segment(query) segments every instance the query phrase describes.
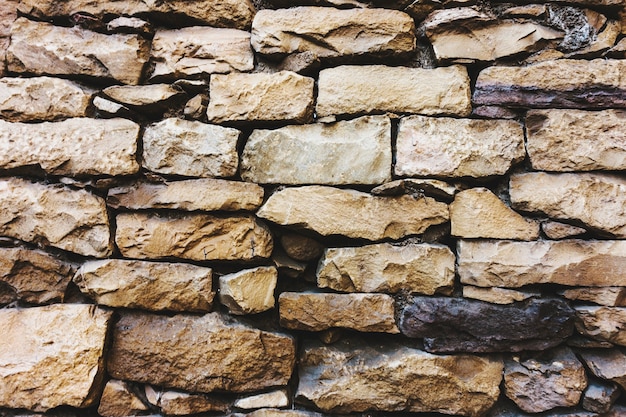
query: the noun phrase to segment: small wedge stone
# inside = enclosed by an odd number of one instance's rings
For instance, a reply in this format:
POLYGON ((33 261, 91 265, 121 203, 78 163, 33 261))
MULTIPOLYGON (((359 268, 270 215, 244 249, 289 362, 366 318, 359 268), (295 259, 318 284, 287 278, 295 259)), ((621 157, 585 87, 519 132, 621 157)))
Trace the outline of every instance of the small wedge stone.
POLYGON ((228 308, 231 314, 239 315, 260 313, 273 308, 275 304, 274 293, 276 287, 278 275, 276 268, 272 267, 259 267, 221 276, 219 280, 220 291, 219 296, 220 302, 228 308))
POLYGON ((626 307, 626 287, 606 287, 596 288, 592 287, 590 288, 576 288, 563 291, 563 296, 568 299, 578 301, 586 301, 591 303, 613 307, 626 307))
POLYGON ((105 417, 123 417, 136 415, 144 413, 149 409, 131 389, 126 382, 118 380, 109 380, 104 388, 98 409, 98 415, 105 417))
POLYGON ((464 298, 469 298, 496 304, 511 304, 515 302, 526 300, 533 297, 539 297, 541 294, 537 292, 528 292, 496 287, 483 288, 479 287, 464 285, 462 289, 462 294, 464 298))
POLYGON ((543 232, 550 239, 556 240, 575 237, 586 233, 588 231, 586 229, 568 224, 554 221, 547 220, 541 223, 541 228, 543 232))

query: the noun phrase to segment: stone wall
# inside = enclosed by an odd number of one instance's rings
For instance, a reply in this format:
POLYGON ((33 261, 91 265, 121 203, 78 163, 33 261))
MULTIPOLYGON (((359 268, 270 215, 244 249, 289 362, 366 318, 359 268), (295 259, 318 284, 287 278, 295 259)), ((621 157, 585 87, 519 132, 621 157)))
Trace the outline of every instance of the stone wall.
POLYGON ((222 416, 275 417, 453 415, 476 417, 626 417, 626 226, 626 14, 623 0, 566 0, 552 3, 440 0, 188 0, 152 1, 130 0, 2 0, 0 10, 0 416, 222 416))

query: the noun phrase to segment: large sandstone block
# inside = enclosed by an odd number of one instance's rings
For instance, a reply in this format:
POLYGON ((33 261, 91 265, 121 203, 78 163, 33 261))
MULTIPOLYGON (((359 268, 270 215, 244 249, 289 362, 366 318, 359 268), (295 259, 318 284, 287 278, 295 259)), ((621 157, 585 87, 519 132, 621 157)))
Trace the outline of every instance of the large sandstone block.
POLYGON ((430 226, 447 222, 449 217, 447 205, 428 197, 416 198, 406 195, 394 197, 379 197, 357 191, 320 186, 306 186, 304 187, 288 188, 275 192, 259 210, 256 214, 260 217, 281 225, 293 225, 303 228, 313 230, 325 236, 332 235, 341 235, 353 238, 361 238, 374 241, 386 238, 397 239, 409 235, 422 233, 430 226))
POLYGON ((125 312, 114 328, 112 344, 108 355, 107 366, 109 374, 116 378, 147 383, 164 387, 177 388, 192 392, 210 392, 215 391, 248 392, 279 385, 286 385, 291 376, 295 361, 295 340, 286 335, 258 330, 230 320, 217 313, 210 313, 203 316, 178 315, 171 317, 134 312, 125 312))
POLYGON ((626 312, 626 308, 597 306, 576 306, 576 329, 582 334, 597 340, 606 341, 626 347, 626 312))
POLYGON ((48 23, 31 21, 24 18, 18 18, 12 26, 11 43, 7 53, 7 66, 10 71, 20 73, 30 73, 40 75, 76 75, 115 80, 127 84, 137 84, 141 81, 143 68, 149 57, 149 42, 138 35, 125 35, 119 34, 107 35, 81 29, 77 27, 70 28, 54 26, 48 23))
POLYGON ((84 190, 72 190, 66 187, 34 183, 18 178, 0 179, 0 235, 3 235, 46 246, 51 246, 86 256, 107 257, 112 253, 108 216, 104 200, 84 190))
POLYGON ((267 9, 258 11, 254 18, 252 28, 252 45, 257 52, 267 55, 282 55, 305 52, 312 52, 321 58, 370 55, 385 56, 412 52, 415 48, 415 30, 413 19, 405 13, 395 10, 359 8, 341 10, 329 7, 293 7, 295 8, 273 10, 267 9))
POLYGON ((378 65, 369 66, 340 66, 320 71, 318 83, 319 88, 316 111, 318 117, 337 115, 357 115, 365 113, 390 112, 401 113, 416 113, 428 115, 444 114, 462 116, 468 116, 471 112, 469 76, 465 67, 455 66, 432 69, 393 67, 378 65))
POLYGON ((386 412, 406 411, 411 412, 441 412, 447 414, 477 417, 482 416, 496 401, 500 393, 499 387, 502 377, 503 364, 500 360, 468 355, 433 355, 417 349, 388 343, 372 345, 352 340, 345 340, 326 347, 318 343, 305 342, 299 361, 299 381, 297 397, 312 403, 323 411, 331 413, 345 413, 378 410, 386 412))
POLYGON ((421 116, 409 116, 400 120, 398 134, 396 155, 395 176, 480 177, 505 174, 512 165, 523 160, 525 156, 523 129, 518 122, 510 120, 483 120, 427 117, 421 116))
POLYGON ((108 326, 112 313, 93 306, 76 304, 70 305, 57 304, 49 306, 20 309, 8 309, 0 310, 0 326, 3 330, 3 341, 0 345, 0 407, 21 408, 41 412, 63 405, 81 408, 92 406, 99 397, 104 376, 104 347, 108 326))
POLYGON ((391 180, 392 151, 391 146, 391 120, 386 116, 367 116, 361 118, 329 124, 316 124, 287 126, 276 130, 254 130, 247 141, 242 155, 241 174, 244 180, 258 183, 343 185, 350 184, 378 184, 391 180))
POLYGON ((158 259, 171 257, 201 261, 210 260, 251 260, 261 258, 268 258, 271 254, 273 246, 272 236, 266 226, 259 222, 251 215, 218 216, 205 214, 177 214, 161 215, 153 213, 138 213, 121 213, 116 217, 117 229, 115 239, 118 247, 123 256, 131 258, 148 259, 158 259))
POLYGON ((0 120, 0 168, 8 169, 32 165, 38 165, 49 174, 77 176, 92 175, 130 175, 138 172, 140 167, 137 161, 137 149, 140 126, 132 121, 121 119, 101 119, 73 118, 64 121, 37 123, 13 123, 0 120))

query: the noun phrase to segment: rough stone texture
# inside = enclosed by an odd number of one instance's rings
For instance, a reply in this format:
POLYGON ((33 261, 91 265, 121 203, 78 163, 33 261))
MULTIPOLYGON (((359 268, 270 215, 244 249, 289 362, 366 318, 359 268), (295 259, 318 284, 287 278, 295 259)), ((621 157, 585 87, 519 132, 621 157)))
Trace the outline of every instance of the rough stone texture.
POLYGON ((120 16, 108 21, 106 25, 107 32, 114 33, 134 33, 141 34, 148 37, 154 34, 153 28, 150 22, 137 17, 130 17, 120 16))
POLYGON ((585 336, 602 341, 606 341, 626 347, 626 308, 597 306, 575 306, 577 319, 576 322, 576 329, 585 336))
POLYGON ((423 337, 426 350, 433 352, 487 352, 533 350, 543 350, 558 345, 572 334, 574 326, 574 312, 565 301, 558 299, 533 299, 523 302, 506 305, 500 305, 459 298, 431 297, 414 296, 408 299, 399 314, 399 327, 402 333, 410 337, 423 337))
POLYGON ((526 118, 527 142, 527 149, 533 168, 537 170, 556 171, 626 170, 626 134, 622 129, 626 116, 626 112, 618 110, 607 110, 594 112, 568 109, 553 109, 551 110, 533 110, 528 112, 526 118))
POLYGON ((95 300, 97 304, 115 307, 135 308, 154 311, 166 310, 171 311, 182 311, 205 312, 211 310, 214 294, 212 290, 212 270, 209 268, 179 263, 161 263, 129 260, 110 259, 85 262, 74 276, 74 281, 83 293, 95 300))
POLYGON ((320 413, 307 411, 295 410, 280 410, 268 408, 269 409, 262 409, 254 411, 250 413, 245 414, 235 413, 230 415, 230 417, 322 417, 325 415, 320 413))
POLYGON ((444 114, 466 116, 471 113, 469 77, 465 68, 460 66, 443 67, 432 69, 393 67, 378 65, 364 66, 340 66, 320 71, 318 83, 319 88, 316 111, 318 117, 337 115, 354 115, 379 112, 416 113, 428 115, 444 114))
POLYGON ((483 238, 525 240, 536 240, 539 236, 539 223, 525 218, 510 208, 492 192, 486 188, 478 187, 459 192, 450 206, 451 235, 463 238, 483 238))
POLYGON ((601 288, 576 288, 563 291, 563 296, 569 300, 584 301, 602 305, 611 306, 626 307, 626 287, 603 287, 601 288))
POLYGON ((543 232, 550 239, 556 240, 578 236, 587 232, 587 230, 583 228, 564 223, 553 221, 548 221, 541 222, 541 228, 543 232))
POLYGON ((249 215, 218 216, 202 214, 183 215, 179 214, 160 215, 153 213, 122 213, 116 217, 117 229, 115 239, 118 247, 123 256, 132 258, 149 259, 156 259, 172 257, 201 261, 210 260, 238 260, 243 261, 269 257, 273 247, 272 237, 267 227, 249 215))
POLYGON ((90 305, 69 305, 57 304, 49 306, 24 309, 8 309, 0 310, 0 323, 3 330, 3 341, 0 345, 0 407, 23 408, 38 412, 43 412, 58 406, 65 405, 81 408, 92 406, 99 396, 104 375, 103 353, 108 324, 112 313, 90 305))
POLYGON ((138 172, 140 167, 136 159, 138 138, 140 126, 132 121, 121 119, 98 119, 74 118, 59 122, 29 123, 13 123, 0 120, 0 167, 6 169, 38 164, 46 172, 56 175, 129 175, 138 172))
POLYGON ((322 245, 315 240, 309 237, 294 233, 286 233, 280 237, 280 242, 287 255, 297 261, 306 262, 314 260, 322 255, 324 248, 322 245))
POLYGON ((282 334, 263 331, 230 321, 216 312, 201 316, 188 316, 180 315, 168 317, 137 312, 125 312, 115 327, 112 343, 107 362, 109 374, 116 378, 197 392, 227 391, 246 392, 286 384, 290 378, 295 361, 295 341, 290 337, 282 334), (155 361, 155 356, 161 360, 155 361))
POLYGON ((120 34, 106 35, 73 27, 69 28, 56 26, 42 22, 30 21, 24 18, 18 18, 13 24, 11 34, 11 43, 7 52, 7 66, 10 71, 20 73, 31 73, 39 75, 77 75, 116 80, 126 84, 137 84, 141 81, 144 64, 148 61, 150 44, 139 35, 124 35, 120 34))
POLYGON ((499 105, 515 107, 545 108, 549 107, 582 108, 626 108, 626 61, 598 59, 589 61, 581 60, 561 59, 547 61, 522 67, 491 66, 481 71, 478 76, 473 98, 474 103, 480 105, 499 105))
POLYGON ((312 124, 300 126, 288 126, 274 130, 254 130, 246 143, 241 160, 241 175, 244 180, 258 183, 343 185, 356 184, 378 184, 391 180, 392 145, 391 140, 391 122, 388 116, 367 116, 356 119, 328 124, 312 124))
POLYGON ((276 287, 278 275, 276 268, 272 267, 257 267, 221 276, 219 279, 220 290, 219 297, 221 304, 226 306, 231 314, 239 315, 259 313, 273 308, 275 304, 274 293, 276 287))
POLYGON ((474 241, 460 240, 458 244, 458 273, 462 283, 484 287, 519 287, 532 284, 550 283, 573 286, 607 286, 626 285, 624 270, 626 266, 626 241, 588 241, 578 240, 521 242, 499 241, 474 241))
POLYGON ((0 5, 0 77, 5 75, 6 70, 5 65, 6 49, 8 48, 10 41, 10 36, 11 26, 15 19, 17 19, 17 6, 20 0, 4 0, 0 5))
POLYGON ((145 385, 145 391, 148 402, 153 405, 161 408, 162 412, 167 415, 187 415, 203 413, 214 411, 224 412, 228 410, 229 403, 217 396, 211 396, 200 394, 193 394, 184 392, 168 390, 158 391, 149 385, 145 385))
POLYGON ((172 30, 160 30, 156 32, 152 45, 151 59, 155 66, 150 78, 164 78, 171 79, 175 78, 207 76, 216 73, 227 73, 233 71, 251 71, 254 66, 254 58, 250 43, 250 33, 235 29, 224 29, 198 26, 172 30))
POLYGON ((550 410, 557 407, 571 407, 577 405, 587 384, 587 380, 583 366, 572 351, 566 347, 563 347, 539 354, 534 354, 529 357, 523 357, 515 356, 505 361, 504 380, 505 395, 513 401, 524 411, 534 413, 550 410))
POLYGON ((590 381, 587 388, 583 394, 582 407, 586 410, 599 413, 607 413, 620 395, 620 390, 616 384, 608 383, 602 383, 595 381, 590 381))
POLYGON ((313 92, 315 82, 313 78, 305 77, 289 71, 282 71, 274 74, 260 73, 251 74, 235 73, 212 76, 210 82, 210 98, 207 110, 208 121, 215 123, 238 121, 274 121, 302 123, 312 122, 314 101, 313 92))
POLYGON ((43 304, 63 302, 68 285, 71 280, 73 273, 72 265, 56 258, 42 251, 22 248, 0 248, 0 304, 6 304, 18 300, 33 304, 43 304))
MULTIPOLYGON (((272 254, 271 258, 279 273, 291 278, 299 278, 306 270, 307 266, 307 262, 300 262, 295 260, 290 257, 279 246, 272 254)), ((310 279, 312 282, 315 279, 310 279)))
POLYGON ((455 194, 460 191, 460 185, 450 184, 444 181, 433 179, 424 179, 408 178, 391 181, 374 188, 370 191, 373 195, 388 196, 392 196, 405 194, 418 195, 423 195, 434 198, 440 201, 451 202, 454 198, 455 194))
POLYGON ((469 119, 435 118, 420 116, 410 116, 400 120, 397 143, 395 175, 402 176, 481 177, 505 174, 512 165, 523 160, 525 156, 523 130, 519 122, 508 120, 479 120, 469 119))
POLYGON ((503 288, 494 287, 484 288, 464 285, 462 288, 462 294, 464 298, 469 298, 484 301, 495 304, 511 304, 515 302, 527 300, 532 297, 536 297, 541 295, 540 293, 534 292, 521 291, 503 288))
POLYGON ((242 398, 234 402, 234 407, 242 409, 278 408, 288 407, 290 403, 286 390, 278 390, 242 398))
POLYGON ((559 219, 580 221, 586 226, 606 234, 620 238, 626 237, 626 213, 623 208, 626 203, 626 180, 618 176, 607 174, 584 173, 578 174, 554 174, 538 172, 512 175, 510 179, 510 195, 513 208, 530 212, 541 212, 552 218, 559 219))
POLYGON ((288 188, 275 192, 259 210, 257 216, 282 225, 292 225, 313 230, 323 235, 342 235, 353 238, 362 238, 370 240, 380 240, 386 238, 397 239, 409 235, 423 233, 429 226, 443 223, 448 220, 448 209, 446 204, 437 202, 431 198, 414 198, 406 195, 397 197, 378 197, 353 190, 348 190, 319 186, 308 186, 304 187, 288 188))
POLYGON ((149 410, 148 408, 131 389, 126 382, 117 380, 111 380, 106 383, 98 408, 98 414, 104 417, 123 417, 141 414, 149 410))
POLYGON ((51 246, 86 256, 103 257, 111 256, 112 246, 110 239, 109 222, 104 200, 84 190, 72 190, 65 187, 35 183, 17 178, 0 179, 0 235, 7 236, 46 246, 51 246))
POLYGON ((93 93, 91 89, 71 81, 48 77, 16 78, 6 77, 0 79, 0 118, 11 121, 50 121, 62 118, 87 116, 90 103, 93 93))
POLYGON ((143 138, 143 166, 147 169, 158 173, 202 177, 229 177, 236 175, 238 164, 238 156, 236 147, 240 132, 236 129, 173 118, 169 118, 160 122, 147 126, 143 138))
POLYGON ((167 84, 150 84, 152 85, 130 86, 113 86, 105 88, 102 93, 111 99, 115 101, 136 109, 144 111, 148 111, 154 108, 165 109, 167 105, 184 94, 182 90, 175 86, 167 84))
POLYGON ((415 48, 415 29, 413 21, 409 15, 396 10, 357 8, 341 10, 327 7, 296 7, 287 9, 271 10, 267 9, 259 11, 255 16, 252 27, 252 46, 259 53, 269 55, 282 55, 305 52, 312 52, 321 58, 368 55, 383 56, 412 52, 415 48))
POLYGON ((311 331, 320 331, 335 327, 352 329, 362 332, 399 333, 394 318, 394 300, 391 296, 384 294, 348 294, 284 292, 279 297, 280 324, 283 328, 311 331))
POLYGON ((621 349, 596 349, 594 350, 586 350, 578 352, 581 358, 587 366, 593 375, 604 380, 608 380, 616 383, 626 390, 626 355, 621 349))
POLYGON ((425 412, 434 412, 476 417, 481 416, 497 401, 503 367, 502 362, 496 359, 467 355, 433 355, 413 348, 387 343, 372 345, 350 340, 345 340, 330 346, 324 346, 317 343, 306 342, 300 356, 299 367, 300 380, 296 396, 311 402, 325 412, 340 413, 359 412, 367 410, 425 412))
POLYGON ((171 181, 160 183, 136 182, 129 185, 112 188, 108 191, 107 204, 114 208, 124 207, 135 210, 140 209, 173 209, 189 211, 201 210, 206 211, 232 211, 245 210, 254 211, 261 205, 264 194, 263 188, 253 183, 241 182, 216 179, 195 179, 193 180, 171 181))
POLYGON ((93 100, 93 105, 96 111, 96 115, 105 118, 116 117, 120 117, 131 118, 135 115, 129 108, 123 105, 96 95, 93 100))
POLYGON ((356 247, 330 248, 325 251, 317 270, 317 285, 322 288, 327 287, 337 291, 348 292, 379 292, 396 293, 402 291, 431 295, 437 293, 449 294, 454 284, 455 264, 455 256, 446 246, 435 244, 409 244, 398 246, 386 243, 356 247))

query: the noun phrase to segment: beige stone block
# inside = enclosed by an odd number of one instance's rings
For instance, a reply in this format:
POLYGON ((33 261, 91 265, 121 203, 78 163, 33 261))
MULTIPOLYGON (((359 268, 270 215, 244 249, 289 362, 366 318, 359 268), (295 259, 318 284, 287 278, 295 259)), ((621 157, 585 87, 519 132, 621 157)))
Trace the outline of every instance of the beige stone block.
POLYGON ((280 408, 288 407, 290 403, 286 390, 283 389, 241 398, 234 402, 234 407, 242 409, 280 408))
POLYGON ((220 302, 228 308, 231 314, 240 315, 260 313, 273 308, 275 304, 274 293, 277 284, 278 272, 275 267, 258 267, 224 275, 219 278, 219 285, 220 289, 219 296, 220 302))
POLYGON ((541 223, 541 228, 548 238, 556 240, 578 236, 587 232, 587 230, 583 228, 564 223, 553 221, 548 220, 541 223))
POLYGON ((563 291, 562 294, 565 298, 576 301, 590 302, 596 304, 613 307, 626 307, 626 287, 608 287, 594 288, 596 287, 586 288, 574 288, 563 291))
POLYGON ((576 328, 578 332, 590 338, 602 341, 607 341, 622 346, 626 346, 626 308, 618 307, 594 306, 575 306, 577 319, 576 322, 576 328))
POLYGON ((197 394, 165 389, 159 390, 149 385, 145 385, 145 391, 146 397, 149 403, 160 408, 162 413, 166 415, 189 415, 215 411, 225 412, 229 409, 230 403, 228 400, 221 399, 222 395, 219 394, 212 396, 204 394, 197 394))
POLYGON ((167 84, 152 84, 148 85, 135 85, 131 86, 125 85, 119 85, 108 87, 102 90, 102 93, 109 98, 117 102, 133 108, 138 108, 145 111, 160 107, 164 109, 168 104, 177 98, 181 97, 184 93, 181 89, 175 86, 167 84))
POLYGON ((124 417, 142 414, 150 410, 132 390, 126 382, 118 380, 109 380, 105 386, 98 408, 98 415, 105 417, 124 417))
POLYGON ((493 287, 486 288, 464 285, 462 288, 462 294, 464 298, 469 298, 487 302, 494 304, 511 304, 515 302, 523 301, 533 297, 537 297, 541 295, 539 292, 533 292, 521 291, 503 288, 493 287))

